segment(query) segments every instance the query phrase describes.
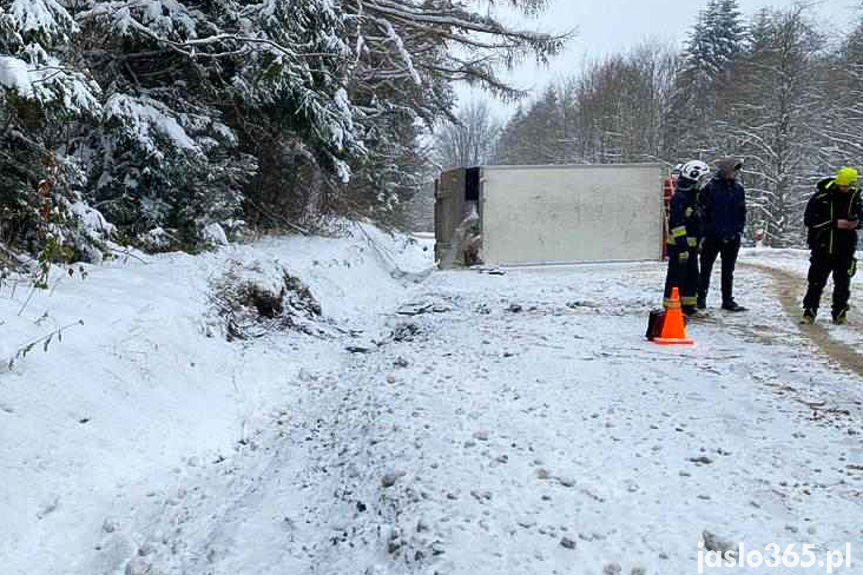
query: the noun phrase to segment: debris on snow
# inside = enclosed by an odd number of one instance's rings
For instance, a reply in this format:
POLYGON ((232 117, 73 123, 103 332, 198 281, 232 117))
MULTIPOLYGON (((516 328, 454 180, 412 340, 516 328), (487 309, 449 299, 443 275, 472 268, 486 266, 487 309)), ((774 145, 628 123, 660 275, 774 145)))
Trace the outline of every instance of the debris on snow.
POLYGON ((142 557, 146 557, 152 555, 156 552, 156 546, 154 543, 147 541, 140 546, 138 550, 138 555, 142 557))
POLYGON ((389 488, 395 485, 399 478, 401 478, 406 473, 402 472, 388 472, 382 477, 381 481, 382 487, 389 488))
POLYGON ((116 532, 120 528, 120 524, 118 520, 111 517, 109 517, 104 520, 102 528, 104 532, 110 534, 116 532))
POLYGON ((392 332, 390 336, 392 340, 397 342, 408 341, 413 341, 414 338, 422 333, 422 329, 416 323, 410 322, 405 322, 397 325, 392 332))
POLYGON ((353 345, 345 346, 345 350, 351 353, 362 354, 371 352, 371 348, 362 346, 353 345))
POLYGON ((486 430, 480 430, 473 433, 473 437, 478 440, 483 441, 488 441, 489 437, 489 432, 486 430))
POLYGON ((304 368, 301 368, 299 371, 297 376, 299 380, 306 383, 315 381, 319 378, 304 368))
POLYGON ((571 488, 575 486, 576 482, 575 478, 568 476, 562 476, 558 477, 558 481, 562 486, 571 488))
POLYGON ((59 498, 55 498, 53 501, 43 506, 37 514, 37 519, 41 520, 55 511, 56 511, 59 505, 59 498))
POLYGON ((410 303, 402 306, 395 312, 399 315, 414 316, 430 313, 445 313, 451 311, 450 307, 444 304, 432 302, 426 302, 422 303, 410 303))
POLYGON ((704 456, 700 456, 695 458, 691 458, 688 460, 698 465, 708 465, 713 463, 713 461, 710 457, 704 456))
POLYGON ((709 551, 719 552, 725 559, 727 552, 729 557, 733 557, 736 555, 737 544, 722 538, 707 530, 703 530, 701 537, 704 548, 709 551))
POLYGON ((138 556, 129 561, 126 565, 124 573, 127 575, 158 575, 158 571, 154 571, 152 564, 142 557, 138 556))
POLYGON ((211 303, 222 324, 221 328, 228 341, 258 338, 275 331, 291 330, 319 336, 326 333, 317 323, 322 313, 320 304, 305 284, 276 262, 244 264, 238 261, 230 261, 224 274, 213 282, 211 288, 211 303))
POLYGON ((560 540, 560 545, 565 548, 570 550, 575 549, 577 545, 575 541, 565 536, 560 540))

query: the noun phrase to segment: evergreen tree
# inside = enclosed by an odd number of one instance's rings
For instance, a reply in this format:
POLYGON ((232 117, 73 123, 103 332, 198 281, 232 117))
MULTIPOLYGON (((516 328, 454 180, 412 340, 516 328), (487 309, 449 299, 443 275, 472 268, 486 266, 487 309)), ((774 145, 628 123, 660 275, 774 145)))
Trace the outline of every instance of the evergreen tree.
MULTIPOLYGON (((357 204, 365 214, 394 215, 426 176, 430 163, 423 135, 453 111, 453 81, 468 81, 508 98, 520 95, 497 76, 500 67, 511 67, 528 55, 543 61, 561 49, 566 37, 516 30, 455 0, 341 0, 74 0, 0 0, 0 115, 4 176, 0 206, 4 211, 0 240, 33 248, 41 213, 52 214, 37 191, 42 180, 50 179, 50 189, 70 202, 81 198, 104 212, 131 241, 145 241, 152 247, 198 246, 209 224, 232 225, 242 219, 261 226, 312 224, 323 211, 357 204)), ((514 0, 510 5, 532 14, 543 8, 543 0, 514 0)))
POLYGON ((79 198, 76 192, 84 174, 68 154, 65 145, 70 136, 69 125, 89 125, 100 113, 99 88, 89 79, 85 69, 77 66, 74 44, 80 31, 71 14, 56 0, 14 0, 0 4, 0 174, 0 242, 22 246, 49 259, 57 259, 60 255, 86 257, 70 206, 79 198))
POLYGON ((746 46, 745 27, 736 0, 710 0, 706 8, 699 13, 698 19, 690 33, 684 53, 683 65, 677 79, 671 112, 681 125, 689 127, 680 132, 676 153, 678 157, 702 157, 708 159, 722 153, 729 143, 722 121, 705 122, 705 119, 721 119, 727 112, 727 102, 734 97, 733 74, 737 63, 746 46))

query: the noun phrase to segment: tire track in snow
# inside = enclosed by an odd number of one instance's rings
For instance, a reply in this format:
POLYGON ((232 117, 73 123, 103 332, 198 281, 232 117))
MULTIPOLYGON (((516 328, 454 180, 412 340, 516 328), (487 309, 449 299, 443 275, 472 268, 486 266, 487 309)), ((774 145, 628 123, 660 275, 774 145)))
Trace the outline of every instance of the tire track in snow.
MULTIPOLYGON (((808 326, 797 323, 801 313, 799 296, 805 292, 807 284, 805 279, 788 272, 760 264, 750 263, 743 263, 742 265, 762 272, 770 276, 773 281, 776 295, 780 302, 786 314, 798 325, 799 331, 813 343, 818 349, 844 369, 863 377, 863 354, 858 353, 854 346, 837 340, 831 337, 828 330, 824 326, 817 323, 808 326)), ((852 323, 848 325, 858 331, 852 323)))

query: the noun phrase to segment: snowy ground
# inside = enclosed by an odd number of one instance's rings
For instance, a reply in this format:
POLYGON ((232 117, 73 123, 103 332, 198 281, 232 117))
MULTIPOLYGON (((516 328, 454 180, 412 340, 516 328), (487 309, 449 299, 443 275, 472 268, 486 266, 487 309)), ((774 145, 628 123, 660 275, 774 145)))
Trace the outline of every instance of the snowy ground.
MULTIPOLYGON (((860 574, 863 557, 863 393, 854 344, 863 334, 863 318, 854 315, 849 326, 822 325, 802 332, 789 313, 806 267, 805 253, 747 253, 738 273, 738 300, 754 311, 736 315, 719 312, 689 327, 695 349, 659 348, 642 340, 648 310, 658 302, 665 268, 658 264, 595 265, 507 270, 504 276, 473 271, 437 272, 420 284, 391 266, 415 272, 431 261, 431 252, 377 235, 379 253, 360 235, 351 240, 276 239, 194 258, 174 255, 92 269, 87 280, 66 279, 49 295, 37 295, 18 318, 27 291, 0 292, 1 358, 51 328, 84 319, 44 352, 38 347, 0 377, 0 563, 3 574, 397 574, 573 574, 632 573, 697 574, 698 539, 705 531, 763 553, 767 544, 813 544, 818 559, 851 543, 853 566, 834 573, 860 574), (327 335, 273 334, 250 343, 207 337, 207 286, 229 261, 272 263, 276 258, 307 282, 323 306, 327 335)), ((797 568, 735 570, 739 572, 824 573, 827 568, 797 568)))

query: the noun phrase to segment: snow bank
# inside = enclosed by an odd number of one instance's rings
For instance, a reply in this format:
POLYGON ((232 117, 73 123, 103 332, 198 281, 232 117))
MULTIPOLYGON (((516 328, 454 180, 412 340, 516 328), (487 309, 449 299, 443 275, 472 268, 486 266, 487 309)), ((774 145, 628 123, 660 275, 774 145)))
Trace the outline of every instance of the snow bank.
MULTIPOLYGON (((394 279, 375 255, 365 236, 341 239, 271 238, 251 246, 232 246, 205 255, 164 254, 146 259, 122 259, 105 266, 83 266, 86 275, 52 277, 50 291, 34 291, 24 284, 4 283, 0 292, 0 424, 3 495, 0 499, 0 558, 4 573, 93 573, 92 566, 77 565, 74 554, 97 547, 105 534, 125 528, 111 517, 134 515, 138 502, 153 500, 152 485, 170 485, 180 468, 223 457, 249 438, 275 407, 288 401, 301 372, 337 362, 345 342, 295 333, 267 336, 252 344, 208 336, 206 322, 213 279, 223 274, 229 261, 247 265, 262 261, 283 266, 308 285, 326 320, 347 333, 359 334, 372 327, 375 317, 409 292, 408 283, 394 279)), ((396 261, 415 260, 412 243, 380 234, 377 239, 396 261)), ((105 573, 131 552, 121 545, 105 552, 105 573)))

